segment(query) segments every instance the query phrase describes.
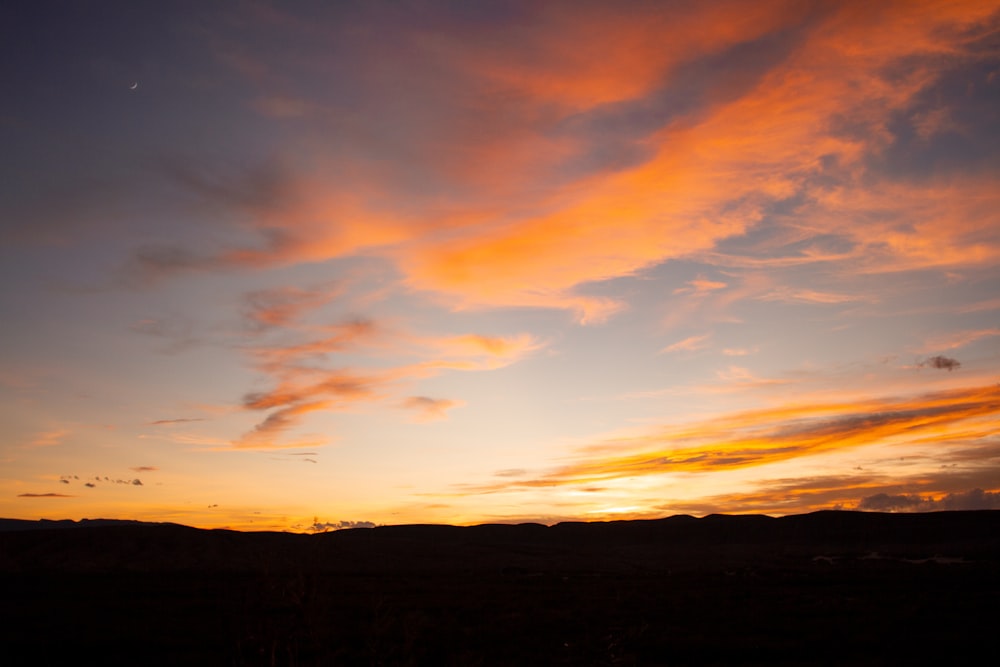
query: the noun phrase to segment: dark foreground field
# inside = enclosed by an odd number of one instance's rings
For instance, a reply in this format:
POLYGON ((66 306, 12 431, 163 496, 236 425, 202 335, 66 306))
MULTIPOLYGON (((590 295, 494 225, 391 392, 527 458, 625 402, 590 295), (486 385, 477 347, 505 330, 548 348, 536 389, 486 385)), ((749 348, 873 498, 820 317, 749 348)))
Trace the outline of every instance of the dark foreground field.
POLYGON ((823 512, 777 519, 757 516, 674 517, 657 521, 476 527, 400 526, 312 535, 204 531, 173 525, 81 525, 0 523, 15 530, 0 531, 0 630, 5 664, 200 665, 902 665, 967 662, 979 654, 992 664, 1000 652, 1000 512, 949 512, 905 515, 823 512))

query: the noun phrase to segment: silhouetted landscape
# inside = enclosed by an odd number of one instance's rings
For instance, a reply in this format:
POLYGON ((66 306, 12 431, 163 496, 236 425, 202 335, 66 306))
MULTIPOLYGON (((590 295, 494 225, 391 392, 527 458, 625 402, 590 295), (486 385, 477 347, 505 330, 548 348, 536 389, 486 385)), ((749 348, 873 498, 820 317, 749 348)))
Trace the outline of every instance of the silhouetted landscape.
POLYGON ((916 664, 994 650, 1000 594, 1000 511, 909 514, 826 512, 776 518, 761 516, 680 516, 648 521, 473 526, 410 525, 355 529, 313 535, 202 530, 177 525, 124 522, 33 522, 5 520, 0 523, 0 564, 4 592, 2 636, 8 656, 25 655, 20 664, 53 664, 74 659, 111 664, 302 665, 469 665, 916 664))

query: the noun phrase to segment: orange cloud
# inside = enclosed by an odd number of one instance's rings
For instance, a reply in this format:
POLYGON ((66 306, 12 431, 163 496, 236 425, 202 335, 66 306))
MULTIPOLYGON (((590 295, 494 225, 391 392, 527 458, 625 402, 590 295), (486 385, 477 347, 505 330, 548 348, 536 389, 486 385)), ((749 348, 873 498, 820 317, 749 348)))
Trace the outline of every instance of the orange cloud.
POLYGON ((47 447, 61 444, 64 438, 72 432, 66 429, 53 429, 36 434, 29 444, 32 447, 47 447))
POLYGON ((834 225, 853 237, 859 243, 855 253, 856 263, 871 274, 905 270, 963 268, 994 265, 1000 258, 1000 240, 994 232, 1000 225, 1000 199, 992 180, 984 181, 970 179, 963 183, 937 184, 880 183, 872 189, 850 188, 813 192, 819 206, 813 217, 817 226, 834 225), (844 225, 846 220, 856 221, 856 226, 844 225))
POLYGON ((757 298, 767 301, 779 301, 797 303, 828 304, 838 304, 859 301, 868 301, 873 300, 871 296, 824 292, 807 289, 798 289, 786 287, 780 287, 757 298))
MULTIPOLYGON (((275 321, 305 340, 272 344, 262 342, 246 349, 258 368, 273 380, 272 389, 247 394, 241 402, 246 410, 271 412, 249 432, 232 444, 240 448, 260 448, 302 446, 302 442, 284 443, 279 439, 312 412, 348 410, 387 399, 402 385, 449 370, 489 370, 508 366, 541 347, 543 343, 529 335, 491 336, 476 334, 436 337, 420 336, 359 320, 337 325, 302 327, 294 322, 302 309, 324 300, 326 295, 287 290, 269 291, 259 312, 268 313, 268 318, 254 317, 255 321, 275 321), (355 366, 362 351, 378 357, 378 371, 355 368, 328 368, 332 356, 349 353, 355 366), (400 360, 387 365, 384 358, 400 360), (418 361, 402 361, 407 357, 417 357, 418 361)), ((462 405, 462 400, 411 398, 403 402, 404 407, 420 410, 418 419, 424 421, 443 417, 448 409, 462 405)))
MULTIPOLYGON (((585 484, 615 479, 683 472, 695 473, 763 466, 809 455, 870 445, 906 442, 922 439, 931 442, 953 441, 966 424, 982 421, 995 430, 1000 423, 1000 387, 992 385, 936 393, 904 399, 871 400, 839 403, 794 405, 722 416, 707 422, 667 428, 647 435, 598 443, 581 451, 580 462, 563 467, 546 476, 485 487, 483 491, 585 484)), ((985 431, 973 431, 977 438, 985 431)))
MULTIPOLYGON (((764 75, 745 95, 721 101, 701 115, 665 126, 646 143, 653 157, 639 166, 623 171, 598 173, 543 201, 548 211, 447 242, 421 248, 399 259, 413 287, 452 295, 459 305, 530 305, 574 308, 578 285, 629 274, 667 259, 709 251, 722 239, 742 233, 761 218, 764 205, 804 191, 838 218, 833 228, 851 234, 871 234, 867 216, 844 216, 841 208, 808 180, 831 155, 858 172, 862 156, 882 150, 881 126, 938 76, 931 65, 920 65, 896 82, 885 79, 880 72, 888 65, 904 58, 960 51, 963 43, 945 28, 967 26, 988 15, 984 11, 953 14, 929 6, 912 13, 908 5, 866 13, 849 4, 820 23, 787 59, 764 75), (830 131, 837 118, 853 118, 865 127, 870 139, 847 139, 830 131), (900 22, 898 12, 904 12, 909 20, 900 22)), ((996 226, 996 195, 982 186, 965 194, 952 187, 932 189, 901 186, 881 196, 876 189, 862 191, 872 206, 877 198, 891 208, 893 222, 922 209, 915 231, 885 228, 876 243, 864 246, 881 263, 885 249, 892 253, 894 264, 932 266, 996 260, 996 243, 975 234, 996 226), (955 210, 955 201, 967 203, 955 210)), ((790 296, 800 300, 836 303, 849 296, 800 290, 790 296)), ((851 184, 843 193, 851 201, 859 186, 851 184)))
POLYGON ((291 368, 301 368, 308 367, 309 363, 324 359, 326 355, 353 350, 365 344, 371 344, 385 333, 374 323, 368 320, 355 320, 341 324, 324 326, 319 329, 326 335, 299 343, 268 345, 259 345, 250 349, 250 353, 254 356, 260 367, 270 373, 281 374, 291 368))
MULTIPOLYGON (((824 263, 835 273, 994 265, 1000 258, 1000 203, 993 179, 879 180, 869 167, 893 145, 892 121, 913 115, 915 101, 942 77, 950 63, 984 58, 979 40, 995 26, 996 7, 984 2, 849 2, 815 5, 778 1, 631 7, 537 5, 525 23, 475 26, 468 32, 403 30, 377 53, 348 40, 343 48, 358 49, 373 100, 389 89, 398 98, 368 118, 338 119, 351 129, 336 137, 351 145, 334 158, 322 157, 324 145, 302 159, 302 174, 272 174, 274 195, 262 203, 245 184, 236 188, 189 178, 200 191, 220 196, 250 213, 259 244, 219 252, 209 259, 224 266, 268 267, 357 256, 391 261, 404 287, 453 309, 506 307, 555 308, 573 312, 580 323, 600 323, 627 307, 625 300, 592 289, 593 283, 635 274, 672 259, 700 259, 713 265, 766 268, 824 263), (775 232, 748 252, 750 232, 765 224, 775 232), (812 240, 825 234, 846 241, 832 249, 812 240), (404 128, 385 140, 380 133, 399 126, 404 128)), ((472 335, 431 338, 379 331, 380 340, 402 341, 412 358, 384 372, 349 371, 365 378, 369 392, 342 392, 324 378, 325 357, 375 342, 376 335, 359 324, 335 327, 326 335, 251 350, 257 364, 273 379, 274 388, 246 400, 247 409, 278 411, 263 431, 274 434, 314 410, 385 398, 389 385, 451 369, 497 368, 542 346, 533 338, 495 339, 472 335)), ((731 284, 700 278, 675 289, 674 293, 828 304, 863 300, 853 293, 773 284, 727 289, 731 284)), ((248 316, 260 326, 287 325, 328 297, 308 289, 258 293, 248 316)), ((322 111, 287 97, 276 87, 256 95, 258 110, 276 116, 308 116, 322 111)), ((915 121, 923 142, 952 126, 943 109, 915 121)), ((236 54, 234 62, 258 85, 270 85, 274 68, 252 66, 252 54, 236 54)), ((734 366, 722 377, 745 386, 758 380, 734 366)), ((193 264, 190 256, 166 254, 163 266, 193 264)), ((704 342, 690 339, 673 344, 687 350, 704 342)))
POLYGON ((274 289, 260 290, 249 293, 246 297, 247 302, 246 315, 251 322, 260 327, 282 326, 290 324, 306 311, 316 308, 329 302, 340 293, 334 289, 312 289, 308 290, 295 287, 283 287, 274 289))
POLYGON ((661 512, 703 514, 722 512, 779 514, 798 513, 828 509, 895 511, 933 511, 947 509, 994 509, 997 504, 996 481, 1000 468, 994 451, 993 460, 976 468, 971 474, 945 469, 933 474, 883 476, 862 470, 846 475, 822 475, 800 478, 764 479, 756 483, 755 490, 707 496, 694 500, 672 500, 657 507, 661 512))
MULTIPOLYGON (((266 407, 281 407, 272 412, 251 430, 233 443, 237 448, 244 449, 261 448, 265 449, 280 448, 294 448, 321 443, 297 441, 291 442, 279 442, 278 437, 293 426, 298 424, 302 417, 309 413, 334 407, 334 400, 308 400, 313 395, 325 396, 335 392, 324 392, 321 388, 313 387, 294 399, 287 396, 282 398, 280 403, 274 403, 266 407)), ((254 405, 247 405, 254 410, 254 405)))
POLYGON ((454 363, 456 368, 462 367, 470 369, 492 369, 506 366, 545 346, 543 342, 528 334, 521 334, 514 336, 490 336, 475 334, 464 335, 435 338, 412 337, 412 342, 422 347, 427 347, 434 355, 440 355, 443 359, 423 363, 442 364, 454 363))
POLYGON ((525 35, 524 48, 513 52, 508 47, 509 34, 483 48, 475 47, 468 65, 477 74, 500 87, 517 92, 541 104, 550 104, 569 111, 585 110, 646 95, 683 62, 723 51, 743 42, 750 41, 800 21, 805 13, 800 4, 778 0, 755 3, 751 6, 739 2, 728 1, 666 11, 658 5, 633 5, 626 13, 611 5, 543 5, 533 18, 535 23, 525 35), (740 21, 731 20, 734 15, 740 15, 740 21))
MULTIPOLYGON (((386 54, 368 53, 361 60, 373 81, 392 87, 407 76, 428 85, 448 106, 403 89, 418 118, 395 118, 427 130, 407 135, 392 168, 351 157, 318 167, 323 174, 287 184, 284 196, 254 218, 263 245, 224 252, 215 259, 224 264, 268 266, 363 254, 389 258, 401 271, 404 284, 454 308, 511 307, 557 308, 572 311, 580 323, 600 323, 627 306, 622 300, 589 294, 586 284, 631 275, 672 258, 697 257, 716 262, 757 262, 760 266, 850 260, 872 271, 995 263, 1000 256, 996 235, 998 203, 993 182, 915 185, 866 181, 866 161, 882 154, 892 140, 887 124, 940 76, 949 61, 976 57, 976 38, 988 32, 996 8, 985 2, 846 2, 828 6, 778 1, 702 3, 689 6, 635 5, 627 13, 612 5, 541 5, 531 8, 531 22, 462 31, 403 32, 386 54), (794 235, 834 233, 857 241, 854 251, 833 253, 801 248, 794 256, 742 257, 717 252, 719 242, 742 235, 764 219, 773 203, 802 200, 794 235), (636 153, 629 160, 591 159, 605 144, 636 153), (642 130, 621 131, 629 106, 648 123, 642 130), (406 184, 429 175, 433 188, 414 188, 406 184), (690 103, 663 107, 668 92, 690 103), (448 119, 438 124, 423 120, 419 113, 448 119), (732 68, 709 67, 716 58, 732 68), (600 131, 613 120, 615 131, 600 131), (711 76, 693 76, 706 67, 711 76)), ((258 98, 265 113, 295 115, 303 106, 269 90, 258 98)), ((846 302, 850 295, 800 289, 784 297, 820 303, 846 302)), ((357 120, 358 135, 371 137, 380 127, 357 120)), ((947 125, 925 119, 918 124, 924 135, 947 125)), ((700 292, 720 286, 706 280, 689 286, 700 292)), ((256 81, 268 81, 256 68, 241 67, 256 81)))

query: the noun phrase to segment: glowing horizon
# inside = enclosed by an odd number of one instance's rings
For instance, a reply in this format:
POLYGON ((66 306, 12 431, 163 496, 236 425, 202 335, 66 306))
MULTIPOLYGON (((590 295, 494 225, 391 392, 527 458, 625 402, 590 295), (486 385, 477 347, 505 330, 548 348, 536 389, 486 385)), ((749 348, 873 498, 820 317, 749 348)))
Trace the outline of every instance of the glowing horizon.
POLYGON ((579 2, 272 4, 107 3, 88 9, 25 3, 14 11, 19 36, 2 47, 7 98, 0 107, 6 156, 0 186, 3 233, 0 516, 29 519, 123 518, 242 529, 308 530, 315 525, 579 520, 745 512, 784 514, 834 508, 886 510, 1000 508, 1000 118, 1000 11, 995 2, 579 2))

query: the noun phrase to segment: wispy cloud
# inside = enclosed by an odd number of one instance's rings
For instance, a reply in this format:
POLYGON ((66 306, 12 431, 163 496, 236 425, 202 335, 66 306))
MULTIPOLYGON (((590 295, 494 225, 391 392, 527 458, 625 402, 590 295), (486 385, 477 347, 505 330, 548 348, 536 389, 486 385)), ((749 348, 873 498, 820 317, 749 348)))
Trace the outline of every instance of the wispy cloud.
POLYGON ((683 351, 695 351, 708 347, 708 342, 712 334, 702 334, 688 337, 684 339, 667 346, 660 350, 660 353, 669 353, 683 351))
POLYGON ((370 401, 382 396, 382 391, 391 378, 384 375, 372 374, 362 374, 349 370, 301 372, 301 376, 287 372, 284 379, 271 391, 248 393, 243 400, 244 407, 255 411, 274 410, 234 444, 240 447, 303 447, 301 442, 280 444, 277 437, 299 423, 306 414, 322 410, 344 410, 359 402, 370 401))
POLYGON ((286 326, 296 321, 303 313, 328 303, 341 292, 336 287, 305 289, 294 287, 283 287, 256 291, 246 294, 246 317, 253 326, 258 328, 286 326))
POLYGON ((186 351, 204 342, 193 333, 194 326, 183 318, 174 317, 172 318, 145 318, 133 323, 129 329, 134 332, 162 342, 161 352, 165 354, 175 354, 186 351))
MULTIPOLYGON (((856 178, 869 158, 886 150, 886 124, 945 72, 940 53, 975 55, 975 32, 988 22, 989 9, 975 6, 906 8, 907 21, 898 21, 898 6, 860 15, 846 6, 823 12, 781 3, 758 3, 739 24, 720 18, 733 9, 715 5, 671 14, 650 6, 623 13, 596 6, 539 10, 537 33, 503 33, 521 44, 498 51, 492 38, 469 40, 442 32, 433 44, 398 39, 390 57, 407 65, 393 75, 375 66, 390 54, 363 59, 383 84, 407 77, 423 80, 428 67, 450 72, 434 86, 447 100, 462 89, 464 102, 451 111, 460 122, 435 126, 408 138, 407 155, 435 180, 467 182, 460 194, 480 196, 444 210, 437 201, 410 198, 408 207, 393 198, 386 175, 345 183, 341 189, 317 188, 285 168, 266 164, 239 172, 172 166, 172 178, 202 197, 254 214, 264 246, 218 254, 216 262, 249 266, 322 260, 367 250, 388 257, 402 270, 407 286, 438 295, 456 308, 511 306, 566 308, 582 322, 602 322, 625 305, 617 299, 585 295, 580 285, 631 274, 665 260, 712 251, 718 242, 750 230, 770 204, 800 197, 804 207, 837 221, 825 227, 863 240, 847 258, 867 253, 870 267, 890 257, 892 266, 935 266, 995 258, 998 248, 981 233, 994 217, 987 187, 969 185, 968 197, 949 187, 867 186, 856 178), (635 157, 575 172, 570 166, 585 161, 610 139, 613 148, 635 157), (518 100, 495 114, 489 139, 465 129, 497 100, 518 100), (632 131, 583 132, 592 127, 625 127, 614 114, 645 113, 643 124, 632 131), (732 77, 693 77, 709 58, 732 65, 732 77), (689 103, 671 108, 660 99, 671 85, 688 93, 689 103), (875 216, 886 219, 878 244, 865 242, 875 216), (905 61, 908 75, 893 79, 880 74, 905 61), (844 118, 852 119, 852 133, 836 131, 844 118), (896 222, 917 212, 921 213, 907 229, 896 222), (501 197, 527 202, 516 207, 500 206, 501 197), (965 210, 948 209, 956 200, 969 203, 965 210), (530 164, 533 178, 520 180, 530 164), (539 191, 539 178, 551 186, 539 191)), ((304 101, 264 91, 257 107, 272 116, 301 116, 311 109, 304 101)), ((163 251, 141 257, 145 266, 157 269, 198 266, 197 257, 163 251)), ((801 289, 774 297, 819 303, 842 303, 856 296, 801 289)), ((946 128, 944 111, 912 114, 923 138, 946 128)), ((437 103, 396 85, 414 110, 438 111, 437 103)), ((701 292, 724 288, 725 283, 699 279, 680 289, 701 292)), ((368 121, 372 132, 388 121, 377 115, 368 121)), ((230 63, 260 60, 248 52, 230 63)))
POLYGON ((929 339, 924 345, 922 349, 928 352, 940 350, 949 350, 959 348, 984 338, 1000 336, 1000 328, 991 328, 989 329, 965 330, 952 332, 929 339))
POLYGON ((414 396, 408 398, 401 404, 403 408, 414 411, 416 421, 423 422, 445 419, 447 416, 447 410, 464 405, 463 401, 459 401, 444 399, 437 399, 424 396, 414 396))
POLYGON ((148 422, 148 425, 161 426, 168 426, 188 423, 204 421, 204 418, 176 418, 174 419, 161 419, 148 422))
POLYGON ((410 337, 410 342, 424 348, 437 357, 434 361, 424 363, 462 370, 487 370, 500 368, 511 364, 544 347, 545 343, 528 334, 520 334, 512 336, 491 336, 475 334, 439 337, 410 337))
MULTIPOLYGON (((997 426, 989 400, 969 392, 906 398, 901 389, 987 383, 990 345, 1000 333, 988 317, 1000 304, 990 290, 1000 264, 1000 202, 995 155, 998 8, 991 2, 812 2, 719 0, 711 3, 527 3, 454 11, 454 4, 254 4, 236 21, 189 8, 177 11, 178 22, 199 27, 159 59, 179 65, 158 94, 213 100, 179 116, 148 95, 141 147, 130 124, 99 138, 67 116, 58 128, 35 125, 5 191, 15 199, 9 236, 58 242, 43 269, 65 281, 99 272, 114 252, 125 254, 113 303, 27 308, 20 340, 45 352, 53 371, 30 387, 12 375, 22 443, 73 456, 99 440, 66 420, 34 421, 37 409, 75 415, 123 390, 118 378, 156 378, 156 385, 139 382, 160 407, 137 410, 147 439, 222 449, 316 448, 340 438, 339 422, 350 422, 353 447, 386 440, 353 421, 453 419, 431 427, 454 439, 468 419, 510 420, 503 408, 546 409, 545 433, 631 419, 657 423, 693 404, 719 419, 650 429, 634 439, 599 441, 550 473, 538 473, 540 452, 488 480, 520 489, 575 485, 568 492, 595 497, 632 475, 641 484, 663 471, 729 475, 854 448, 915 440, 949 449, 997 426), (449 412, 481 392, 483 372, 548 394, 449 412), (553 406, 602 392, 615 409, 578 418, 553 406), (139 335, 160 353, 189 353, 193 375, 132 349, 139 335), (218 409, 204 425, 163 398, 174 391, 218 409), (650 332, 666 330, 656 364, 673 366, 668 374, 649 366, 650 332), (902 348, 913 357, 910 367, 870 361, 902 348), (896 399, 843 399, 846 383, 896 399), (783 396, 791 405, 736 414, 733 407, 770 405, 783 396), (100 157, 74 163, 58 146, 100 157), (831 392, 806 405, 798 389, 831 392), (136 336, 117 346, 123 320, 136 336), (66 332, 33 333, 66 320, 66 332), (108 358, 108 382, 92 375, 108 358), (624 403, 637 396, 681 399, 624 403), (192 138, 190 127, 221 128, 192 138)), ((943 489, 892 489, 873 477, 786 483, 771 472, 775 486, 728 498, 742 507, 773 505, 777 487, 803 502, 863 497, 942 493, 943 489)), ((107 445, 126 448, 124 427, 107 445)))
POLYGON ((71 495, 55 493, 23 493, 18 495, 18 497, 27 498, 71 498, 76 496, 71 495))
POLYGON ((718 290, 724 289, 728 287, 728 283, 717 281, 708 280, 703 278, 692 280, 686 282, 686 287, 673 289, 673 294, 677 295, 684 294, 702 294, 718 290))
MULTIPOLYGON (((233 443, 239 448, 304 446, 302 442, 286 443, 280 438, 311 413, 345 411, 388 400, 405 386, 427 377, 451 370, 468 371, 492 370, 509 365, 542 347, 543 343, 529 335, 499 336, 468 334, 448 336, 424 336, 358 319, 331 325, 300 326, 297 319, 309 309, 326 302, 329 293, 323 291, 278 290, 267 293, 266 298, 256 298, 254 321, 280 327, 286 335, 281 342, 256 341, 245 349, 257 368, 273 380, 272 389, 248 393, 241 402, 245 409, 271 412, 250 431, 233 443), (370 354, 378 368, 330 368, 339 356, 351 355, 356 364, 361 354, 370 354)), ((460 400, 411 397, 402 399, 402 406, 415 411, 419 421, 444 418, 447 409, 465 404, 460 400)))
POLYGON ((978 312, 994 310, 1000 310, 1000 298, 995 298, 963 305, 955 309, 958 312, 963 313, 978 312))
POLYGON ((961 433, 960 425, 983 420, 988 424, 1000 424, 1000 387, 993 385, 923 395, 905 399, 873 399, 846 403, 802 404, 721 416, 706 422, 666 428, 645 435, 598 443, 580 452, 578 463, 566 466, 547 475, 483 488, 484 491, 523 487, 537 487, 588 484, 601 480, 685 472, 707 472, 762 466, 820 453, 931 437, 936 441, 947 440, 950 432, 961 433))
POLYGON ((750 369, 735 365, 731 365, 726 368, 716 372, 716 375, 723 384, 723 388, 727 387, 760 387, 787 384, 792 381, 788 379, 760 377, 754 374, 750 369))
MULTIPOLYGON (((940 103, 928 106, 922 95, 946 77, 953 62, 987 59, 983 41, 996 17, 986 4, 887 6, 876 12, 762 1, 751 8, 723 3, 670 11, 652 4, 620 11, 598 5, 533 9, 533 31, 509 30, 504 21, 472 24, 459 34, 445 29, 424 40, 391 23, 392 47, 378 52, 335 26, 305 25, 291 10, 275 10, 267 23, 293 43, 319 29, 355 57, 359 76, 372 78, 359 100, 379 109, 391 89, 395 107, 411 111, 405 119, 387 111, 353 118, 333 157, 310 153, 303 165, 267 159, 246 166, 169 158, 161 171, 203 206, 227 211, 255 241, 196 252, 174 246, 151 246, 137 251, 134 263, 145 276, 214 268, 266 268, 357 256, 375 256, 393 263, 402 285, 454 309, 526 307, 566 309, 588 325, 605 321, 629 306, 624 298, 590 293, 587 285, 640 272, 670 260, 698 257, 710 264, 764 268, 825 263, 867 273, 996 263, 1000 250, 995 234, 999 204, 992 179, 880 180, 870 167, 905 137, 894 126, 903 117, 924 144, 957 122, 940 103), (764 219, 772 221, 766 253, 749 251, 764 219), (827 237, 840 238, 842 249, 825 248, 827 237)), ((323 111, 325 102, 289 93, 277 63, 216 34, 219 60, 257 90, 253 109, 271 118, 302 119, 323 111)), ((259 292, 248 316, 259 325, 272 325, 327 297, 278 287, 259 292)), ((794 303, 843 304, 877 297, 798 285, 777 287, 757 298, 794 303)), ((702 295, 727 289, 730 282, 698 277, 674 293, 702 295)))
POLYGON ((67 429, 50 429, 36 434, 28 444, 31 447, 48 447, 61 444, 64 439, 72 433, 67 429))
POLYGON ((496 477, 518 477, 523 476, 528 473, 525 469, 521 468, 513 468, 507 469, 499 470, 493 473, 496 477))
POLYGON ((828 305, 847 303, 857 301, 868 301, 872 300, 870 296, 825 292, 807 289, 799 289, 787 287, 782 287, 761 295, 758 299, 766 301, 780 301, 790 303, 804 303, 828 305))
POLYGON ((358 347, 375 342, 383 337, 384 333, 378 325, 370 320, 356 319, 344 323, 323 326, 319 328, 318 335, 314 334, 298 342, 292 342, 271 344, 261 343, 247 349, 249 353, 261 368, 270 373, 279 374, 294 368, 302 369, 314 366, 324 361, 328 355, 355 351, 358 347))

